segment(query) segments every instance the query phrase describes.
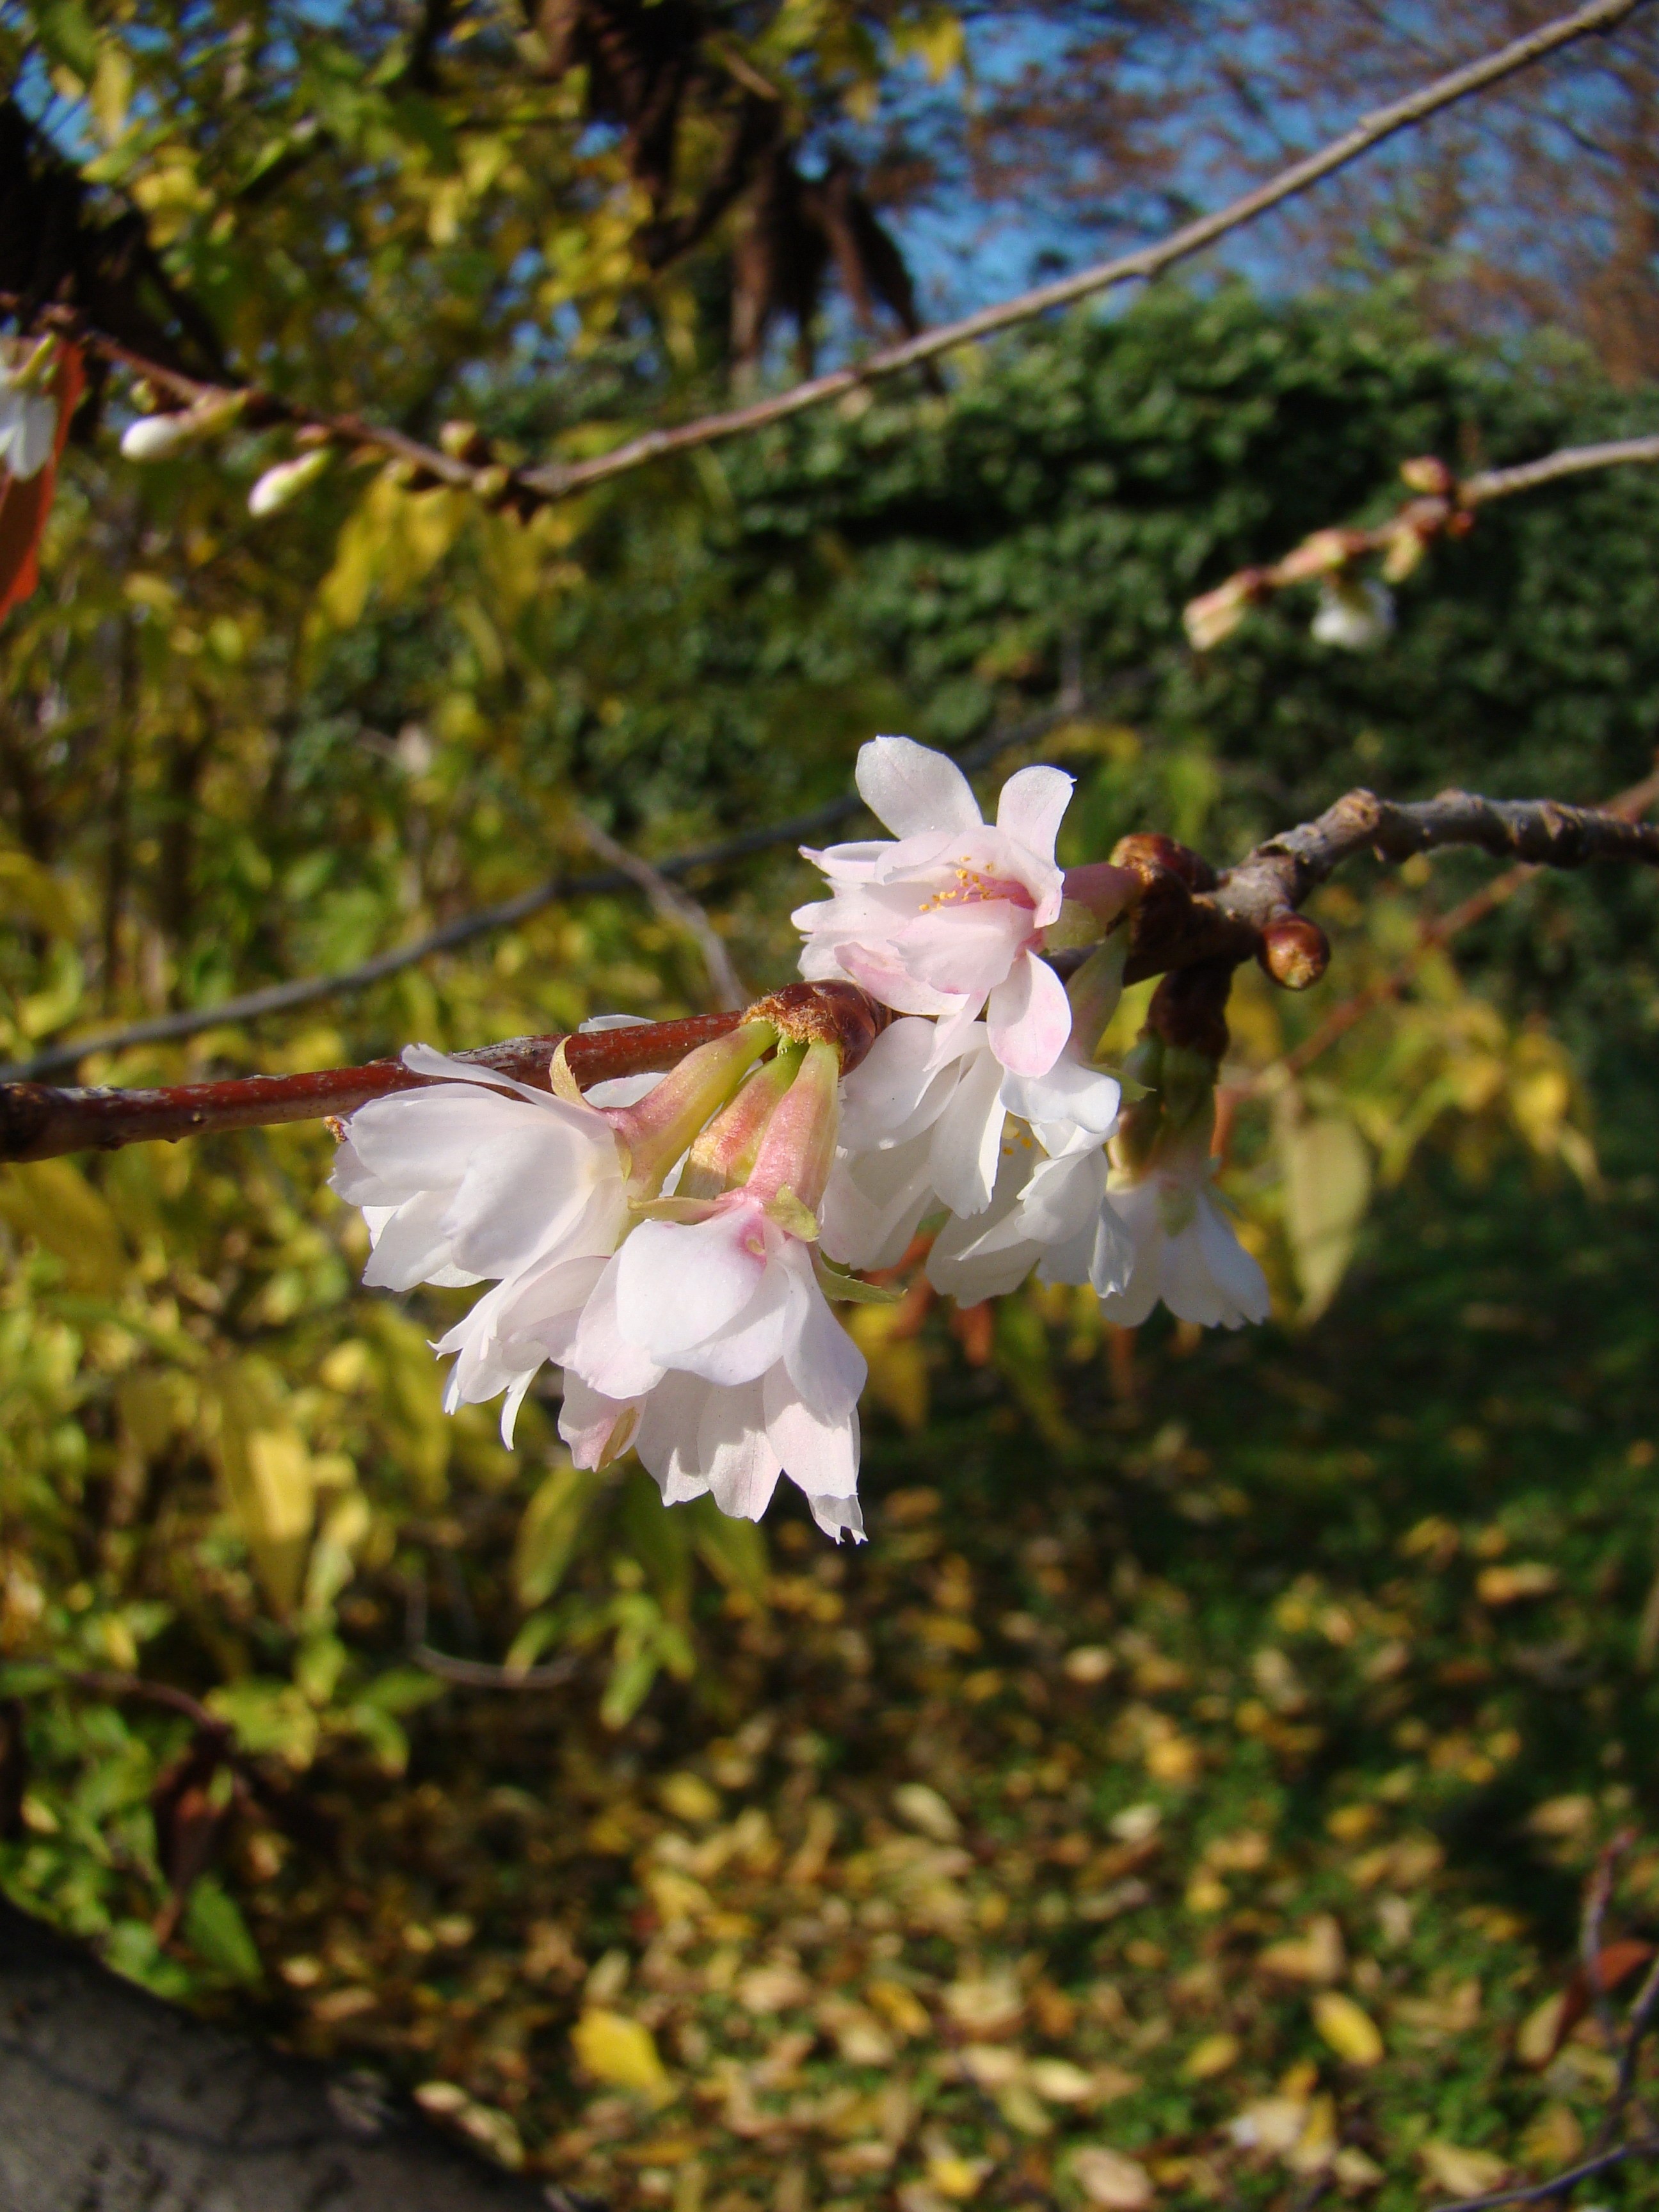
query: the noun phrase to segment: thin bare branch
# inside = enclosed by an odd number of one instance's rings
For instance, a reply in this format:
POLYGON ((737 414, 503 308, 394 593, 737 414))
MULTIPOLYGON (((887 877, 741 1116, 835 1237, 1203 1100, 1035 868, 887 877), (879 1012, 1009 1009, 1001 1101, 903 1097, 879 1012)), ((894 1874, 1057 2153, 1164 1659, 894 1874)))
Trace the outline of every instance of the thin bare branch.
POLYGON ((1617 466, 1659 463, 1659 435, 1559 449, 1531 462, 1457 479, 1445 464, 1428 456, 1407 461, 1402 472, 1419 494, 1376 526, 1328 526, 1310 533, 1278 562, 1242 569, 1188 603, 1182 615, 1190 639, 1200 651, 1218 643, 1236 627, 1248 608, 1291 586, 1340 577, 1367 556, 1385 556, 1384 574, 1396 579, 1410 572, 1425 548, 1438 538, 1466 535, 1480 507, 1574 476, 1617 466))
POLYGON ((1659 2135, 1643 2137, 1594 2157, 1543 2182, 1533 2185, 1497 2190, 1484 2195, 1446 2202, 1432 2208, 1432 2212, 1491 2212, 1492 2208, 1563 2197, 1579 2184, 1633 2159, 1659 2156, 1659 2135))
POLYGON ((692 937, 701 952, 717 1005, 725 1011, 740 1011, 752 997, 738 976, 729 951, 703 907, 688 893, 677 888, 659 868, 625 848, 589 817, 579 812, 574 819, 583 839, 599 855, 639 886, 645 893, 659 918, 692 937))
MULTIPOLYGON (((411 488, 444 483, 470 490, 492 506, 525 513, 606 482, 665 457, 752 432, 942 356, 1035 318, 1133 282, 1150 280, 1292 199, 1396 136, 1588 36, 1610 32, 1632 15, 1643 0, 1595 0, 1368 114, 1344 133, 1218 210, 1182 226, 1164 240, 1009 298, 756 403, 646 432, 590 460, 572 463, 556 459, 526 468, 508 466, 481 435, 454 454, 362 418, 309 409, 262 391, 204 383, 144 357, 66 307, 50 308, 41 321, 72 330, 82 344, 132 371, 185 405, 235 398, 249 424, 287 422, 317 441, 368 453, 382 453, 407 469, 411 488)), ((20 305, 0 295, 0 310, 20 305)))
POLYGON ((1561 449, 1532 462, 1506 468, 1483 471, 1462 481, 1459 489, 1463 504, 1473 507, 1532 489, 1569 476, 1620 465, 1659 463, 1659 436, 1648 436, 1561 449))
POLYGON ((1182 227, 1163 241, 1085 269, 872 354, 860 362, 797 385, 769 398, 675 427, 653 430, 586 463, 555 463, 523 472, 521 481, 530 489, 554 497, 567 495, 671 453, 758 429, 1046 313, 1129 283, 1152 278, 1298 195, 1389 139, 1588 35, 1610 31, 1632 14, 1640 0, 1597 0, 1368 114, 1345 133, 1226 205, 1182 227))
MULTIPOLYGON (((50 1046, 24 1060, 0 1066, 0 1083, 31 1083, 74 1069, 94 1054, 115 1054, 149 1043, 180 1041, 216 1028, 252 1021, 359 991, 477 939, 514 927, 561 900, 623 890, 639 882, 631 863, 569 877, 553 876, 512 897, 462 915, 410 944, 372 957, 349 969, 267 986, 211 1005, 179 1010, 50 1046)), ((863 800, 852 793, 774 825, 739 833, 650 865, 653 874, 668 880, 752 857, 781 846, 817 836, 863 811, 863 800)), ((1088 701, 1070 696, 1010 727, 994 730, 953 756, 965 770, 975 769, 1040 738, 1058 724, 1087 711, 1088 701)))
POLYGON ((418 1575, 404 1577, 406 1653, 413 1663, 435 1677, 459 1687, 519 1692, 539 1690, 565 1686, 577 1672, 580 1660, 571 1653, 550 1662, 517 1668, 461 1657, 436 1650, 427 1642, 428 1602, 424 1580, 418 1575))
MULTIPOLYGON (((1523 863, 1508 870, 1443 915, 1427 919, 1420 925, 1416 945, 1386 975, 1334 1006, 1317 1027, 1289 1052, 1257 1072, 1247 1083, 1234 1087, 1237 1097, 1261 1093, 1285 1075, 1297 1076, 1333 1047, 1370 1011, 1402 994, 1431 954, 1501 906, 1540 872, 1537 866, 1523 863)), ((1601 811, 1628 820, 1638 821, 1659 800, 1659 769, 1607 802, 1601 811)))

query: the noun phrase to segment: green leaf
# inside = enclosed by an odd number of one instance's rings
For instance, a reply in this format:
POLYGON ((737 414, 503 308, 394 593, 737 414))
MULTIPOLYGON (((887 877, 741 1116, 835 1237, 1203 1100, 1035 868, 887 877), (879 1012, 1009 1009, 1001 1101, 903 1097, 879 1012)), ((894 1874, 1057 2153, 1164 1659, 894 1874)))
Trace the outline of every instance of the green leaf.
POLYGON ((544 1603, 562 1581, 592 1503, 605 1485, 601 1474, 567 1464, 555 1467, 544 1480, 527 1504, 516 1538, 512 1573, 514 1591, 521 1606, 529 1608, 544 1603))
POLYGON ((97 67, 97 32, 93 20, 82 0, 32 0, 29 9, 40 43, 50 59, 70 70, 86 84, 91 82, 97 67))
POLYGON ((819 1254, 817 1257, 817 1280, 826 1297, 834 1301, 852 1304, 886 1305, 900 1304, 905 1292, 897 1288, 872 1284, 819 1254))
POLYGON ((235 1981, 253 1986, 263 1980, 263 1969, 258 1949, 238 1905, 216 1879, 204 1875, 191 1887, 181 1923, 184 1938, 204 1962, 235 1981))

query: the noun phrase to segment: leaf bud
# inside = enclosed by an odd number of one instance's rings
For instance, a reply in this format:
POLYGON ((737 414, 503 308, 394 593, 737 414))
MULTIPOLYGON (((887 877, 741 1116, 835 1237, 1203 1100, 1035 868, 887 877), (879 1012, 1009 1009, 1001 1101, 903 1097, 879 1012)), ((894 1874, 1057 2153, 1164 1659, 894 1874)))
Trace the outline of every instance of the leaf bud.
POLYGON ((1292 990, 1304 990, 1321 980, 1328 968, 1331 948, 1325 933, 1317 923, 1301 915, 1285 914, 1268 922, 1261 932, 1257 957, 1265 972, 1283 988, 1292 990))
POLYGON ((331 457, 328 447, 312 450, 266 470, 252 486, 248 497, 248 510, 256 519, 268 516, 290 503, 325 471, 331 457))
POLYGON ((1275 580, 1286 585, 1340 572, 1356 554, 1364 549, 1363 534, 1339 528, 1327 528, 1313 533, 1276 565, 1275 580))
POLYGON ((1456 479, 1449 466, 1435 456, 1421 456, 1408 459, 1401 465, 1401 473, 1403 482, 1413 491, 1443 499, 1453 497, 1456 488, 1456 479))

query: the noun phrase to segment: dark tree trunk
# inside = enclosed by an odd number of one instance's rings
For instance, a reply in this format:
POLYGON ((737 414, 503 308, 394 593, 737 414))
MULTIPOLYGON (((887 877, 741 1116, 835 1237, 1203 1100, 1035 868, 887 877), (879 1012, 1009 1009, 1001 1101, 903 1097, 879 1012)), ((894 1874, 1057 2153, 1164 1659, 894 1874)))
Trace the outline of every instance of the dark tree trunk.
POLYGON ((0 1900, 0 2212, 527 2212, 573 2203, 557 2191, 487 2166, 424 2119, 361 2081, 278 2054, 167 2004, 111 1973, 70 1942, 0 1900))

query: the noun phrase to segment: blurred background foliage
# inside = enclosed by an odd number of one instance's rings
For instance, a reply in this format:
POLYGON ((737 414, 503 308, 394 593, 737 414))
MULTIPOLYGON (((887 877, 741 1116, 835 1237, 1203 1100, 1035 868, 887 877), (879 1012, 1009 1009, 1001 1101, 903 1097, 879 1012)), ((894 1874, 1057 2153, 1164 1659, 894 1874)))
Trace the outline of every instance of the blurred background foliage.
MULTIPOLYGON (((1604 2084, 1590 2045, 1517 2067, 1511 2037, 1571 1945, 1572 1883, 1614 1820, 1656 1814, 1637 1747, 1652 1722, 1656 1018, 1651 883, 1535 878, 1447 945, 1422 933, 1493 872, 1457 855, 1386 876, 1359 865, 1322 897, 1337 958, 1305 999, 1240 976, 1225 1082, 1226 1188, 1275 1285, 1276 1323, 1247 1340, 1103 1331, 1091 1298, 1046 1289, 959 1315, 920 1283, 852 1322, 871 1361, 868 1552, 827 1554, 785 1505, 766 1533, 569 1467, 533 1397, 508 1455, 484 1408, 446 1419, 430 1346, 457 1299, 363 1294, 362 1225, 327 1194, 328 1133, 301 1127, 6 1170, 0 1182, 0 1879, 149 1984, 387 2067, 495 2154, 654 2203, 957 2202, 998 2177, 1132 2212, 1153 2191, 1262 2194, 1352 2149, 1345 2189, 1475 2186, 1520 2136, 1568 2157, 1604 2084)), ((1401 586, 1395 632, 1366 654, 1317 644, 1295 592, 1196 659, 1179 624, 1186 599, 1323 523, 1385 514, 1414 453, 1474 467, 1650 427, 1651 387, 1554 326, 1453 327, 1443 264, 1292 298, 1217 273, 952 362, 949 391, 896 387, 518 521, 384 470, 338 466, 278 517, 250 520, 246 488, 283 447, 269 432, 137 470, 89 419, 61 483, 39 590, 0 637, 0 1044, 15 1063, 62 1039, 359 961, 584 862, 584 817, 652 859, 836 798, 873 729, 981 750, 988 781, 1036 757, 1076 775, 1064 860, 1154 827, 1226 860, 1353 786, 1601 799, 1648 775, 1659 730, 1658 485, 1639 471, 1582 479, 1491 510, 1401 586)), ((597 451, 653 409, 696 404, 740 375, 762 169, 684 253, 650 257, 739 139, 744 72, 787 77, 787 158, 810 182, 840 128, 873 192, 917 134, 946 172, 994 143, 907 104, 958 74, 977 21, 935 7, 702 11, 672 191, 589 60, 551 66, 560 16, 89 9, 62 0, 0 17, 20 102, 101 192, 128 192, 179 296, 270 386, 433 433, 459 416, 517 450, 597 451)), ((87 1059, 81 1080, 129 1084, 324 1065, 713 1003, 697 944, 632 894, 555 901, 518 927, 289 1016, 87 1059)), ((788 846, 691 879, 750 985, 785 980, 807 871, 788 846)), ((181 353, 205 341, 152 289, 147 307, 181 353)), ((996 126, 1054 174, 1036 115, 996 126)))

